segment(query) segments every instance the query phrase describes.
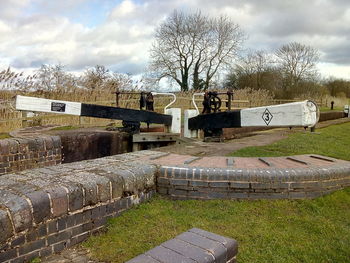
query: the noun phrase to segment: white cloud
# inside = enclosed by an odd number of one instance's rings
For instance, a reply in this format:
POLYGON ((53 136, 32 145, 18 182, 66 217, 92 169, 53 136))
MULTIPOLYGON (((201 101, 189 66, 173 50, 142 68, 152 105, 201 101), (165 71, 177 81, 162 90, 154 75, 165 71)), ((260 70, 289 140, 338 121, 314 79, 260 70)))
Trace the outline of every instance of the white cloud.
POLYGON ((348 66, 344 66, 338 65, 331 63, 320 63, 318 67, 322 76, 327 76, 345 79, 349 79, 350 73, 350 67, 348 66))
POLYGON ((338 66, 342 76, 349 75, 350 59, 350 51, 348 46, 350 33, 350 2, 343 0, 333 0, 287 1, 269 0, 265 1, 257 0, 171 0, 167 1, 153 0, 138 1, 132 0, 124 0, 112 7, 106 15, 105 20, 94 26, 88 26, 72 20, 64 11, 73 10, 78 14, 80 5, 89 3, 103 6, 110 2, 106 0, 97 1, 93 0, 64 0, 58 1, 36 0, 2 0, 0 12, 0 66, 8 64, 23 69, 38 66, 42 63, 60 63, 68 65, 74 70, 81 70, 88 66, 102 64, 110 68, 126 72, 139 73, 146 67, 148 60, 148 52, 153 39, 153 33, 156 26, 170 13, 175 9, 191 12, 201 9, 204 14, 215 16, 221 14, 226 14, 242 27, 249 37, 245 44, 245 48, 273 50, 281 45, 291 41, 296 41, 314 46, 321 51, 322 59, 328 66, 321 66, 324 74, 332 74, 338 66), (40 7, 40 12, 25 12, 34 4, 40 7))
POLYGON ((125 17, 130 15, 135 11, 136 7, 136 5, 130 0, 123 0, 122 3, 115 8, 114 9, 111 13, 110 18, 112 19, 116 18, 120 18, 125 17))
POLYGON ((28 7, 29 3, 30 5, 30 0, 2 0, 0 4, 0 16, 1 20, 10 21, 14 19, 20 15, 23 11, 24 8, 28 7))

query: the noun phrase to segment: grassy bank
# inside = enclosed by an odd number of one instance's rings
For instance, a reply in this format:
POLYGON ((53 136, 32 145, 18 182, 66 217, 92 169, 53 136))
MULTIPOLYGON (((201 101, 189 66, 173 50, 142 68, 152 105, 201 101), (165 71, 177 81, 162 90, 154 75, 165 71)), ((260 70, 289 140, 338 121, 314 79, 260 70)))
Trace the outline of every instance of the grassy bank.
POLYGON ((315 133, 307 132, 299 132, 291 135, 287 138, 279 141, 270 145, 255 147, 247 147, 239 150, 232 153, 231 156, 251 157, 262 156, 280 156, 302 154, 309 154, 311 153, 323 155, 346 160, 350 160, 350 122, 331 126, 321 129, 317 129, 315 133))
POLYGON ((106 262, 123 262, 152 248, 184 231, 196 227, 234 238, 239 242, 238 262, 292 262, 348 262, 350 255, 350 188, 313 200, 304 200, 292 201, 288 200, 268 201, 235 201, 223 200, 201 201, 172 201, 158 196, 148 203, 139 206, 126 212, 119 217, 110 220, 107 233, 90 238, 84 245, 92 251, 93 257, 106 262))

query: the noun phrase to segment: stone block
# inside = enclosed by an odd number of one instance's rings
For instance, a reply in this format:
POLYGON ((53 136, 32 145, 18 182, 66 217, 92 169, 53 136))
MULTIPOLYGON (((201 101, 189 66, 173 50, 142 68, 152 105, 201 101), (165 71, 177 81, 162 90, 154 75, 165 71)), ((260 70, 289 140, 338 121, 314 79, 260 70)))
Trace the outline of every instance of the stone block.
POLYGON ((58 231, 61 231, 66 229, 67 227, 67 221, 68 217, 66 216, 58 219, 57 220, 57 227, 58 231))
POLYGON ((185 263, 195 263, 197 262, 193 260, 185 257, 180 254, 177 253, 172 250, 162 246, 159 246, 152 249, 145 253, 146 256, 149 256, 163 263, 180 263, 178 262, 185 263))
POLYGON ((39 253, 41 258, 47 257, 53 254, 53 251, 51 246, 49 247, 47 247, 40 250, 39 253))
POLYGON ((219 262, 226 263, 227 261, 227 250, 223 244, 214 240, 204 237, 195 233, 189 232, 184 232, 175 238, 203 249, 211 252, 215 260, 211 262, 219 262))
POLYGON ((229 199, 248 199, 249 197, 249 193, 247 192, 228 192, 227 195, 229 199))
POLYGON ((22 235, 18 237, 11 242, 11 247, 15 247, 20 246, 24 244, 26 239, 25 236, 26 235, 22 235))
POLYGON ((62 241, 65 241, 71 238, 71 233, 68 229, 67 231, 65 231, 51 235, 47 237, 47 241, 48 245, 50 245, 58 243, 62 241))
POLYGON ((45 136, 44 138, 43 136, 45 147, 45 148, 48 152, 48 150, 52 150, 54 147, 53 141, 51 136, 45 136))
POLYGON ((69 242, 66 241, 64 241, 53 245, 53 249, 54 253, 57 253, 62 251, 67 247, 67 243, 69 242))
POLYGON ((66 176, 64 179, 67 180, 74 182, 84 188, 84 200, 80 200, 82 201, 84 205, 94 205, 98 203, 98 193, 97 184, 93 177, 93 174, 89 173, 77 173, 66 176))
POLYGON ((280 193, 266 192, 268 193, 259 193, 255 192, 257 193, 249 193, 249 199, 254 199, 252 200, 259 199, 273 199, 271 200, 280 199, 285 199, 289 197, 288 192, 280 193))
POLYGON ((33 220, 30 206, 27 201, 23 198, 11 192, 6 190, 0 189, 0 206, 2 205, 7 207, 9 209, 16 232, 20 232, 24 230, 32 227, 32 220, 33 220))
POLYGON ((290 188, 295 189, 299 188, 302 189, 318 189, 322 187, 322 186, 321 182, 315 181, 313 182, 293 182, 290 184, 290 188))
POLYGON ((227 252, 227 259, 230 259, 236 256, 238 252, 238 244, 236 240, 229 238, 210 232, 201 229, 195 228, 193 228, 188 231, 196 234, 221 243, 226 248, 227 252))
POLYGON ((144 254, 141 255, 136 257, 126 262, 127 263, 160 263, 160 261, 156 260, 151 257, 144 254))
POLYGON ((45 239, 40 239, 35 241, 27 243, 19 248, 19 255, 22 255, 27 254, 33 251, 37 250, 41 248, 44 248, 46 245, 45 239))
POLYGON ((232 188, 245 189, 249 189, 250 187, 250 183, 248 182, 230 182, 230 187, 232 188))
POLYGON ((123 178, 124 186, 123 184, 123 188, 124 192, 133 193, 137 193, 138 189, 135 175, 130 171, 123 169, 117 169, 119 170, 115 172, 123 178))
POLYGON ((208 187, 209 185, 210 184, 206 181, 197 181, 191 180, 193 181, 189 181, 189 185, 195 187, 208 187))
POLYGON ((0 209, 0 234, 1 232, 0 239, 0 246, 9 238, 13 235, 13 228, 9 217, 8 216, 7 212, 4 210, 0 209))
POLYGON ((211 170, 209 180, 212 181, 227 181, 229 178, 228 171, 226 169, 222 169, 216 168, 211 170))
POLYGON ((72 237, 78 236, 79 235, 83 233, 84 231, 83 232, 83 227, 82 225, 78 225, 78 226, 73 227, 71 230, 72 237))
POLYGON ((11 249, 0 253, 0 262, 4 262, 8 261, 17 257, 17 249, 11 249))
POLYGON ((50 202, 49 197, 46 192, 40 191, 34 191, 36 192, 29 193, 26 195, 30 200, 32 204, 33 212, 33 217, 36 224, 38 224, 48 219, 49 218, 51 213, 50 208, 50 202))
POLYGON ((79 210, 83 208, 83 192, 82 187, 73 184, 69 185, 65 184, 66 188, 68 189, 69 211, 73 212, 74 211, 79 210))
POLYGON ((85 232, 89 231, 93 229, 93 223, 91 222, 87 222, 89 223, 86 223, 82 225, 83 229, 83 232, 85 232))
POLYGON ((206 262, 208 263, 213 262, 214 258, 213 255, 206 250, 193 245, 183 241, 175 238, 175 239, 170 240, 165 242, 161 244, 161 246, 169 249, 185 257, 191 259, 196 261, 194 262, 206 262))
POLYGON ((306 193, 307 192, 289 192, 288 195, 290 199, 303 199, 307 198, 306 193))
POLYGON ((170 179, 170 183, 171 185, 175 185, 188 186, 189 182, 188 180, 178 179, 170 179))
POLYGON ((158 177, 157 180, 157 184, 168 185, 169 185, 169 179, 167 178, 162 177, 158 177))
POLYGON ((49 188, 45 191, 50 195, 51 199, 52 209, 52 216, 55 217, 59 217, 59 216, 67 214, 68 210, 68 198, 66 189, 60 186, 49 188))
POLYGON ((168 188, 166 187, 159 187, 158 186, 157 191, 159 194, 164 194, 164 195, 168 194, 168 188))
POLYGON ((271 189, 271 184, 269 183, 253 182, 250 183, 252 189, 271 189))
POLYGON ((58 220, 51 220, 53 221, 49 221, 47 224, 47 229, 48 235, 54 233, 58 232, 57 221, 58 220))
POLYGON ((196 180, 200 180, 201 178, 202 169, 196 168, 198 169, 194 169, 193 174, 193 179, 196 180))
POLYGON ((123 177, 119 175, 110 169, 109 169, 106 167, 102 167, 99 169, 94 169, 89 171, 90 173, 94 173, 109 179, 108 180, 111 182, 112 190, 112 198, 118 198, 122 196, 124 191, 124 185, 125 183, 123 177))
POLYGON ((226 199, 228 196, 227 192, 212 191, 214 192, 209 192, 207 193, 207 197, 210 199, 226 199))
POLYGON ((209 187, 220 188, 228 188, 229 186, 229 182, 225 181, 223 182, 209 182, 209 187))
POLYGON ((188 197, 192 199, 198 199, 196 198, 200 199, 204 198, 206 199, 208 194, 206 193, 208 192, 194 191, 188 191, 188 197))
POLYGON ((82 242, 88 238, 89 237, 89 233, 84 233, 82 234, 71 238, 68 245, 69 247, 74 246, 82 242))

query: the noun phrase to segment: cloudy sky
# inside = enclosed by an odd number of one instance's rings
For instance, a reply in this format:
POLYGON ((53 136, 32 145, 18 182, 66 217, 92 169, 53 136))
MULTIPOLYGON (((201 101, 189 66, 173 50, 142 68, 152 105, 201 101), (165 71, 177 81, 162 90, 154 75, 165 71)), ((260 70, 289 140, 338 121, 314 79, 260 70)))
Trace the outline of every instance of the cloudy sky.
POLYGON ((324 77, 332 76, 350 79, 350 0, 195 0, 31 0, 0 0, 0 70, 9 66, 22 71, 29 71, 45 63, 66 65, 69 70, 78 71, 99 64, 117 72, 139 74, 145 70, 148 60, 148 52, 153 39, 154 29, 175 9, 191 12, 199 10, 211 16, 226 14, 244 30, 248 37, 244 44, 245 49, 273 51, 283 44, 294 41, 313 46, 321 52, 321 60, 318 66, 324 77))

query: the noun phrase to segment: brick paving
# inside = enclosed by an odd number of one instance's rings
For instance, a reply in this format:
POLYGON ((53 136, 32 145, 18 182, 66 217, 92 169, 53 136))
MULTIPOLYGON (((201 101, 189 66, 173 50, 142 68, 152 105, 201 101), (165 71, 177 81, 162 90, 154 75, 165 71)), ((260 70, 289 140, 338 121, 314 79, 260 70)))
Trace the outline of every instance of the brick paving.
POLYGON ((144 161, 153 164, 165 166, 188 167, 222 168, 229 168, 246 169, 251 168, 255 169, 262 168, 292 168, 325 167, 349 163, 346 161, 340 160, 328 157, 324 157, 316 155, 299 155, 291 157, 266 157, 262 158, 258 157, 230 157, 214 156, 210 157, 194 158, 190 155, 168 154, 166 155, 161 155, 157 158, 146 156, 141 159, 144 161), (228 159, 233 160, 233 164, 228 164, 228 159))

